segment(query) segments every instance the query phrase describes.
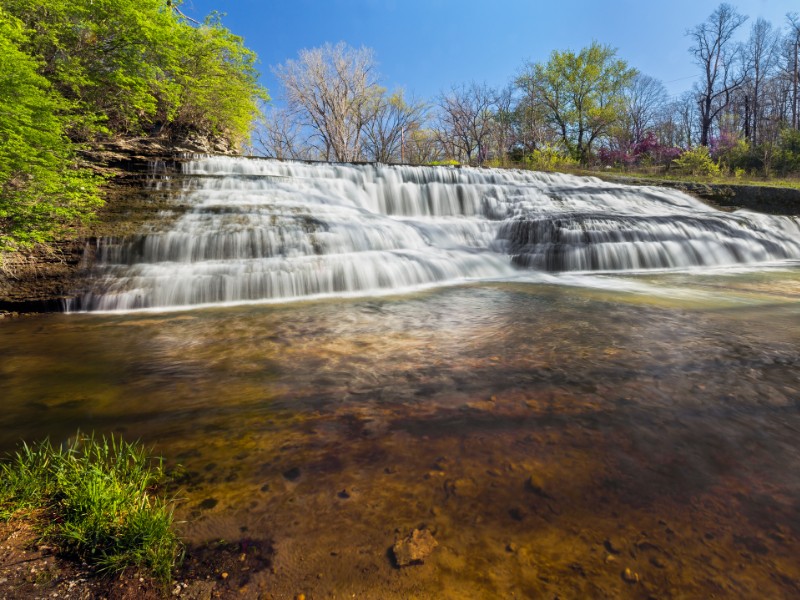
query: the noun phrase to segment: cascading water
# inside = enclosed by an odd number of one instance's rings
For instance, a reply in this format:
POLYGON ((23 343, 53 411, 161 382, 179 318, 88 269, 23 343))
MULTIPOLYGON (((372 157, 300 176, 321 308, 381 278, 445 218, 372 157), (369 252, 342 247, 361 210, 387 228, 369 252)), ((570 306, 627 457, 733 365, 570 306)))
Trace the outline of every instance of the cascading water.
POLYGON ((510 278, 524 271, 617 271, 756 263, 800 258, 800 220, 747 212, 721 213, 681 193, 660 188, 624 186, 589 178, 522 171, 464 168, 315 164, 207 156, 186 162, 183 198, 190 209, 165 231, 154 231, 128 243, 101 242, 97 250, 98 275, 93 289, 70 303, 73 310, 119 310, 303 298, 312 296, 399 291, 471 280, 510 278))

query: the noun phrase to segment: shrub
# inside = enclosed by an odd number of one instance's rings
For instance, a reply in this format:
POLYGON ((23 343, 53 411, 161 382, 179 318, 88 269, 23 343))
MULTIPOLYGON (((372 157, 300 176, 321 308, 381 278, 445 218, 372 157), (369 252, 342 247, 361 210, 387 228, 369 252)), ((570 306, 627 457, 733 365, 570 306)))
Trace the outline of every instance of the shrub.
POLYGON ((24 444, 11 459, 0 464, 0 517, 8 519, 22 511, 42 510, 48 524, 43 528, 42 537, 54 544, 64 553, 73 555, 103 572, 114 573, 131 566, 148 569, 158 580, 168 581, 174 567, 182 555, 181 544, 172 529, 173 515, 171 507, 167 501, 153 494, 154 487, 165 478, 161 461, 151 459, 141 445, 127 442, 115 437, 97 439, 93 436, 79 435, 69 447, 55 449, 48 440, 35 445, 24 444))
POLYGON ((720 171, 719 167, 710 156, 708 147, 704 146, 698 146, 696 148, 684 151, 679 157, 673 160, 673 164, 683 173, 693 175, 697 175, 712 176, 719 175, 720 171))
POLYGON ((540 149, 536 149, 530 154, 525 157, 525 166, 531 170, 542 171, 555 171, 578 167, 578 161, 562 152, 550 146, 547 146, 540 149))
POLYGON ((778 150, 774 159, 774 167, 781 175, 785 175, 793 173, 800 173, 800 130, 794 130, 786 127, 781 133, 778 146, 778 150))

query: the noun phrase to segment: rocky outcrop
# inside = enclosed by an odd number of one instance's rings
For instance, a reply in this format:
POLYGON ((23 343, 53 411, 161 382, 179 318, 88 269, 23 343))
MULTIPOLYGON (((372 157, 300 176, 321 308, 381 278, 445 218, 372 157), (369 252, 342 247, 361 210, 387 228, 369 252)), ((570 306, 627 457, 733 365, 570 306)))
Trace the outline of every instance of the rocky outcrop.
POLYGON ((638 185, 667 187, 679 190, 694 196, 715 207, 724 210, 746 209, 776 215, 800 215, 800 189, 755 185, 706 183, 666 180, 657 180, 619 176, 602 176, 606 180, 632 185, 638 185))
POLYGON ((155 189, 154 183, 180 171, 180 163, 196 150, 190 146, 173 146, 161 140, 147 138, 139 140, 121 140, 99 145, 86 153, 86 159, 95 169, 109 177, 104 189, 105 205, 98 213, 95 222, 74 232, 72 238, 57 241, 47 246, 39 245, 27 251, 5 254, 0 263, 0 314, 19 312, 46 312, 63 310, 64 300, 73 295, 85 273, 85 268, 91 262, 92 248, 98 239, 106 237, 122 237, 134 234, 153 220, 162 218, 161 211, 168 206, 174 210, 173 195, 168 189, 155 189))

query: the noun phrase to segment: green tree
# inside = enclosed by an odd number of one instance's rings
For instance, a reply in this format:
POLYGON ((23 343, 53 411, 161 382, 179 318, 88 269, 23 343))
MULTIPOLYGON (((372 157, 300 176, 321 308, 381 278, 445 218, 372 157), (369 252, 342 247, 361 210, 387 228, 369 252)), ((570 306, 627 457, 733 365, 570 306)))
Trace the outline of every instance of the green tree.
POLYGON ((201 24, 193 24, 178 10, 179 0, 2 0, 8 11, 24 22, 31 32, 23 49, 40 60, 40 71, 64 97, 73 102, 87 118, 81 123, 82 128, 70 132, 73 138, 92 139, 99 133, 109 135, 139 135, 157 132, 184 134, 189 131, 226 138, 233 147, 243 141, 258 110, 258 100, 267 98, 266 91, 258 83, 255 54, 244 46, 243 40, 222 26, 215 14, 201 24))
POLYGON ((233 34, 222 25, 217 15, 211 15, 200 28, 184 25, 179 28, 179 40, 174 40, 173 45, 178 51, 172 58, 173 79, 178 91, 174 104, 174 114, 164 114, 165 121, 176 131, 194 130, 199 133, 227 139, 233 146, 240 147, 248 138, 252 125, 260 115, 259 101, 265 102, 270 100, 266 90, 258 84, 258 73, 255 67, 257 55, 245 47, 242 38, 233 34))
POLYGON ((98 193, 99 179, 88 170, 78 166, 74 146, 64 133, 77 122, 69 116, 72 106, 54 90, 46 78, 39 74, 40 63, 21 50, 28 42, 22 23, 0 8, 0 91, 0 252, 15 249, 50 240, 65 228, 87 218, 101 203, 98 193))
POLYGON ((553 51, 548 62, 530 65, 519 79, 518 85, 533 95, 530 103, 544 105, 549 122, 559 132, 561 141, 571 156, 582 163, 586 163, 590 157, 592 145, 599 139, 608 133, 609 129, 620 117, 623 111, 623 91, 636 73, 625 61, 616 59, 616 50, 594 42, 576 54, 571 51, 553 51))

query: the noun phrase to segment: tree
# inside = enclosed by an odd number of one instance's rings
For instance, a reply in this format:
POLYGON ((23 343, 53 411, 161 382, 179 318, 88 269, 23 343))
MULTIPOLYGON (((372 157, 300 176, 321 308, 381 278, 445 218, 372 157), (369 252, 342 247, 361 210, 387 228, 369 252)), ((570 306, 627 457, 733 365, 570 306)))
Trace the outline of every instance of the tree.
POLYGON ((590 156, 593 143, 608 133, 610 127, 618 121, 623 112, 623 91, 635 74, 635 70, 628 67, 626 62, 615 58, 616 50, 594 42, 588 47, 583 49, 577 54, 571 51, 554 51, 547 63, 538 63, 530 66, 522 77, 522 84, 531 89, 546 111, 548 120, 558 131, 563 145, 571 155, 582 163, 586 163, 590 156))
POLYGON ((257 55, 244 46, 242 38, 233 34, 221 24, 217 15, 211 15, 200 27, 179 27, 178 34, 171 44, 178 52, 172 58, 171 75, 177 89, 177 98, 172 112, 162 113, 167 127, 180 133, 191 131, 207 136, 227 139, 230 145, 238 148, 247 140, 252 126, 260 114, 259 101, 266 102, 269 98, 265 90, 258 83, 258 73, 255 67, 257 55))
POLYGON ((257 101, 267 97, 266 91, 258 85, 255 54, 244 46, 243 40, 223 27, 215 14, 199 24, 187 18, 176 8, 181 2, 170 0, 2 0, 8 12, 23 21, 31 33, 22 49, 40 61, 39 72, 84 115, 80 128, 75 127, 69 132, 73 139, 92 140, 99 136, 140 135, 159 132, 181 134, 191 130, 204 135, 224 138, 233 147, 243 141, 257 112, 257 101))
POLYGON ((253 153, 282 160, 287 159, 312 158, 305 154, 305 146, 301 138, 300 126, 289 111, 282 108, 272 107, 262 111, 262 116, 257 123, 253 135, 253 153))
POLYGON ((711 129, 715 119, 729 104, 732 92, 742 84, 744 76, 735 72, 737 49, 733 42, 733 36, 737 29, 746 21, 747 17, 739 14, 730 4, 723 3, 719 5, 706 21, 689 30, 687 34, 693 41, 690 52, 702 70, 703 80, 694 87, 699 110, 700 126, 700 145, 708 146, 711 129))
POLYGON ((393 162, 407 162, 405 153, 406 137, 419 128, 425 118, 427 109, 425 103, 412 99, 409 103, 405 100, 403 90, 399 90, 391 94, 382 93, 374 99, 375 105, 370 111, 370 117, 366 123, 364 141, 364 152, 367 158, 374 161, 386 163, 393 162))
POLYGON ((22 248, 50 240, 60 231, 89 217, 94 209, 102 203, 98 195, 99 178, 78 164, 74 145, 67 139, 65 132, 74 122, 70 114, 71 105, 53 89, 48 80, 39 74, 40 64, 21 49, 28 43, 22 23, 0 8, 0 96, 0 252, 22 248))
POLYGON ((437 132, 444 147, 448 149, 453 158, 459 159, 463 158, 470 164, 474 160, 480 165, 486 160, 496 97, 496 93, 485 84, 472 83, 468 85, 453 86, 448 93, 441 94, 438 101, 439 113, 437 132))
POLYGON ((539 87, 536 83, 534 78, 530 76, 529 67, 514 79, 513 86, 519 94, 519 99, 515 107, 514 116, 515 136, 522 155, 528 155, 540 147, 550 145, 556 139, 558 134, 553 129, 548 119, 548 114, 544 104, 539 97, 539 87))
POLYGON ((362 159, 362 143, 366 125, 371 116, 370 111, 381 92, 378 82, 372 50, 365 48, 355 49, 341 42, 336 45, 327 44, 318 48, 300 50, 298 60, 291 59, 272 70, 284 87, 287 105, 314 134, 313 138, 324 159, 347 162, 362 159))
POLYGON ((663 112, 667 96, 666 90, 662 82, 648 75, 637 73, 623 91, 624 119, 630 142, 634 144, 641 142, 645 137, 649 130, 655 127, 658 118, 663 112))
POLYGON ((258 85, 254 54, 213 16, 200 25, 180 13, 176 0, 4 0, 0 5, 0 204, 0 250, 14 249, 51 240, 60 232, 90 217, 101 202, 97 191, 100 179, 79 164, 78 151, 104 138, 162 133, 182 137, 195 133, 235 147, 243 142, 258 111, 258 101, 267 99, 266 91, 258 85))
POLYGON ((490 134, 496 157, 500 164, 505 165, 507 158, 511 156, 517 145, 516 111, 514 94, 515 90, 514 84, 509 84, 496 94, 495 107, 490 134))
POLYGON ((761 17, 752 26, 749 39, 745 47, 744 59, 746 75, 744 101, 744 134, 754 146, 759 140, 760 123, 763 119, 763 112, 765 100, 765 86, 768 79, 772 74, 778 58, 778 37, 773 30, 772 25, 761 17))
POLYGON ((796 13, 790 13, 786 15, 790 28, 788 43, 790 59, 787 62, 791 71, 790 77, 792 84, 791 109, 791 126, 795 129, 800 129, 800 106, 798 98, 798 89, 800 78, 800 16, 796 13))

